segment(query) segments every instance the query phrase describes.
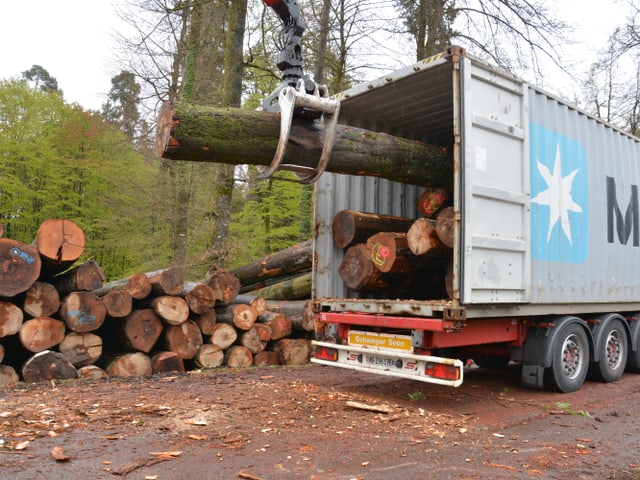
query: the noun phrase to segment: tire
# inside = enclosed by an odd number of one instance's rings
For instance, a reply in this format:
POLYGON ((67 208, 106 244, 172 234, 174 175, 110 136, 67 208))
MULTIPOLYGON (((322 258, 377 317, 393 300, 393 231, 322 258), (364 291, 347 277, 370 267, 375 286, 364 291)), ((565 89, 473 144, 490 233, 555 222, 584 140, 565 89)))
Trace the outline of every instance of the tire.
POLYGON ((620 379, 626 367, 629 345, 626 331, 621 320, 615 319, 606 324, 602 340, 599 345, 595 345, 599 350, 599 361, 592 365, 592 372, 594 379, 604 382, 612 382, 620 379))
POLYGON ((632 338, 635 334, 637 340, 633 343, 636 347, 636 351, 628 351, 627 369, 629 372, 636 373, 640 373, 640 328, 635 328, 631 330, 632 338))
POLYGON ((574 322, 562 326, 560 331, 555 337, 551 353, 552 357, 551 366, 545 369, 544 384, 547 389, 560 392, 567 393, 579 390, 584 382, 589 370, 590 353, 588 337, 582 326, 574 322))

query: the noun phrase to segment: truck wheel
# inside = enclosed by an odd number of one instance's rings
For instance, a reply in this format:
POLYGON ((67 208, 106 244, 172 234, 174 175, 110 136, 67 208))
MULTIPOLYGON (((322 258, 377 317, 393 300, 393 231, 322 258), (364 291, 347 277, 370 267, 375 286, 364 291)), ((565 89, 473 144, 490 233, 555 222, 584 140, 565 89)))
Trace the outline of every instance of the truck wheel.
POLYGON ((628 344, 627 335, 623 325, 620 320, 613 320, 606 325, 606 330, 603 334, 603 340, 599 346, 595 347, 599 349, 599 361, 592 366, 592 372, 595 379, 605 382, 611 382, 619 380, 625 370, 628 352, 628 344))
POLYGON ((634 373, 640 373, 640 328, 635 327, 631 331, 631 336, 632 340, 635 336, 635 342, 631 342, 636 346, 636 351, 628 351, 628 357, 627 370, 634 373))
POLYGON ((545 370, 544 379, 545 387, 552 390, 566 393, 578 390, 583 384, 589 369, 589 344, 587 335, 582 327, 576 323, 570 323, 563 326, 554 341, 551 352, 552 358, 551 366, 545 370))

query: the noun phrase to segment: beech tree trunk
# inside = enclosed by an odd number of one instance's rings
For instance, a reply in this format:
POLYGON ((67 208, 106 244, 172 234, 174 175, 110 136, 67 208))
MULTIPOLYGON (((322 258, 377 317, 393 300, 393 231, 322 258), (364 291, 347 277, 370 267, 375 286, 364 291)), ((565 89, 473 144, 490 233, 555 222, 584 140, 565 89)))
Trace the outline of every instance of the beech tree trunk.
POLYGON ((135 310, 122 321, 119 329, 122 340, 127 348, 146 353, 150 352, 161 335, 163 330, 162 322, 153 310, 151 308, 135 310))
POLYGON ((180 325, 187 321, 189 317, 189 306, 186 300, 180 297, 167 295, 163 295, 154 298, 151 303, 151 306, 155 313, 170 325, 180 325))
POLYGON ((232 325, 224 323, 218 323, 212 328, 211 335, 209 341, 212 344, 224 350, 231 346, 237 340, 238 334, 236 329, 232 325))
POLYGON ((27 290, 38 280, 41 273, 41 259, 38 250, 34 247, 15 240, 0 238, 0 297, 12 297, 27 290))
POLYGON ((105 319, 107 311, 106 307, 102 301, 92 292, 79 292, 72 292, 62 299, 59 313, 60 317, 64 320, 68 328, 75 332, 82 333, 97 330, 103 323, 105 319))
POLYGON ((202 334, 195 322, 189 320, 179 325, 166 327, 164 334, 166 347, 171 351, 176 353, 184 360, 193 359, 198 349, 203 343, 202 334))
POLYGON ((248 330, 240 333, 238 340, 241 345, 245 347, 253 354, 259 353, 265 349, 268 341, 263 340, 260 332, 258 328, 254 325, 248 330))
POLYGON ((187 292, 183 291, 183 294, 190 310, 196 314, 201 314, 208 310, 212 309, 215 305, 217 298, 215 290, 208 285, 203 283, 197 283, 189 284, 185 283, 185 290, 189 290, 187 292))
POLYGON ((229 306, 220 308, 216 308, 216 314, 217 322, 230 324, 241 330, 249 330, 255 322, 257 318, 257 312, 251 306, 242 304, 234 304, 229 306))
MULTIPOLYGON (((181 104, 175 107, 167 102, 161 108, 158 119, 158 131, 156 139, 156 152, 159 156, 170 159, 236 164, 270 165, 279 139, 280 115, 268 112, 229 108, 225 109, 181 104)), ((338 125, 331 158, 327 167, 329 172, 382 177, 404 183, 433 186, 448 187, 452 184, 453 168, 450 152, 443 148, 403 138, 344 125, 338 125)), ((315 168, 320 157, 323 143, 322 123, 294 119, 283 163, 291 163, 315 168)))
POLYGON ((22 367, 22 376, 25 382, 32 383, 47 381, 61 379, 59 380, 73 379, 78 378, 79 375, 77 370, 65 356, 59 352, 46 350, 38 353, 31 357, 22 367))
POLYGON ((333 239, 336 245, 340 248, 347 248, 358 243, 366 243, 369 237, 379 232, 406 232, 411 226, 414 220, 408 218, 400 217, 348 210, 344 210, 337 213, 334 217, 332 224, 333 239))
POLYGON ((258 315, 264 314, 267 310, 267 301, 263 297, 243 294, 238 295, 234 301, 234 303, 249 305, 255 309, 258 315))
POLYGON ((141 376, 150 375, 153 373, 153 368, 151 359, 147 354, 140 352, 136 352, 134 353, 128 353, 117 356, 107 364, 105 371, 110 375, 124 377, 128 377, 133 376, 137 377, 141 376))
POLYGON ((23 324, 24 315, 22 310, 14 304, 10 302, 4 302, 0 301, 0 338, 13 335, 19 332, 23 324))
POLYGON ((107 372, 103 369, 95 365, 88 365, 78 368, 79 377, 84 379, 97 380, 107 378, 108 376, 107 372))
POLYGON ((65 336, 65 325, 62 321, 49 317, 39 317, 25 321, 19 331, 19 338, 22 345, 31 352, 37 353, 51 348, 61 343, 65 336))
POLYGON ((208 285, 212 288, 215 293, 215 296, 218 301, 223 304, 228 304, 232 303, 238 294, 240 289, 240 279, 232 272, 218 272, 209 279, 208 285))
POLYGON ((59 346, 59 350, 74 366, 79 367, 95 363, 99 359, 102 354, 103 343, 101 337, 92 333, 80 333, 70 332, 63 339, 59 346))
POLYGON ((26 292, 22 307, 25 313, 33 317, 44 316, 50 316, 58 311, 60 306, 60 298, 59 293, 55 286, 47 282, 37 281, 26 292))
POLYGON ((308 273, 303 273, 297 276, 255 291, 250 293, 255 296, 260 296, 268 300, 291 300, 307 298, 311 296, 312 275, 309 271, 308 273))

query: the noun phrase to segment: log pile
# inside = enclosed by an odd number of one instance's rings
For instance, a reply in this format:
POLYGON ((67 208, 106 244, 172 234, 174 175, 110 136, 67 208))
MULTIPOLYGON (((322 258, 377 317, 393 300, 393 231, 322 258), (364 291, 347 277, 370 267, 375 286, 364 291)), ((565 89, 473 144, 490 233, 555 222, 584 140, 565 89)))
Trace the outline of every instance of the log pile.
MULTIPOLYGON (((253 365, 288 365, 306 363, 310 355, 309 337, 313 331, 313 316, 309 299, 310 289, 304 281, 293 282, 294 300, 284 299, 268 300, 256 291, 240 295, 241 281, 234 273, 224 271, 198 282, 184 281, 182 269, 169 268, 153 272, 135 274, 128 278, 105 283, 104 273, 96 261, 79 262, 84 250, 84 236, 81 229, 71 221, 54 219, 42 223, 33 246, 5 238, 0 239, 0 385, 14 383, 21 379, 27 382, 80 378, 102 378, 110 375, 134 376, 217 367, 247 367, 253 365)), ((310 277, 311 242, 268 257, 274 288, 280 281, 276 271, 290 278, 295 274, 310 277)), ((242 269, 254 284, 269 283, 263 273, 252 264, 242 269)))
POLYGON ((423 300, 442 299, 453 295, 451 268, 454 239, 454 210, 448 204, 449 195, 445 189, 429 187, 419 198, 417 208, 422 217, 415 219, 348 210, 339 211, 334 217, 332 227, 334 243, 345 252, 339 268, 339 274, 349 292, 366 298, 409 298, 423 300))

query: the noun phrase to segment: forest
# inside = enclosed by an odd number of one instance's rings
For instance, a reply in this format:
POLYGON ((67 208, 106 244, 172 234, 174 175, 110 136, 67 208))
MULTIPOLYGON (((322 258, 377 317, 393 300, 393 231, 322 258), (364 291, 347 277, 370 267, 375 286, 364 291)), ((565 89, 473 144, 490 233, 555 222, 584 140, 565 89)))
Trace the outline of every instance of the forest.
MULTIPOLYGON (((46 65, 34 65, 18 78, 0 79, 0 220, 6 237, 30 244, 44 219, 65 218, 76 222, 86 234, 86 249, 81 261, 94 260, 102 266, 108 281, 171 266, 183 267, 187 278, 198 280, 219 269, 230 269, 312 238, 313 230, 313 186, 294 182, 291 174, 283 179, 260 179, 256 167, 177 161, 157 158, 154 153, 155 121, 159 107, 166 100, 221 107, 256 109, 280 82, 280 73, 274 62, 284 43, 280 19, 260 0, 126 0, 118 13, 130 28, 118 38, 121 49, 115 53, 120 70, 100 111, 92 111, 64 101, 64 88, 48 73, 46 65)), ((571 20, 556 16, 550 0, 419 0, 312 0, 299 3, 307 26, 302 38, 305 73, 335 94, 362 81, 435 54, 453 43, 535 84, 544 80, 546 64, 563 69, 561 53, 571 37, 571 20)), ((584 88, 579 92, 559 92, 586 110, 633 134, 639 133, 640 95, 637 58, 639 41, 637 1, 628 0, 629 22, 615 30, 588 72, 576 72, 584 88)))

